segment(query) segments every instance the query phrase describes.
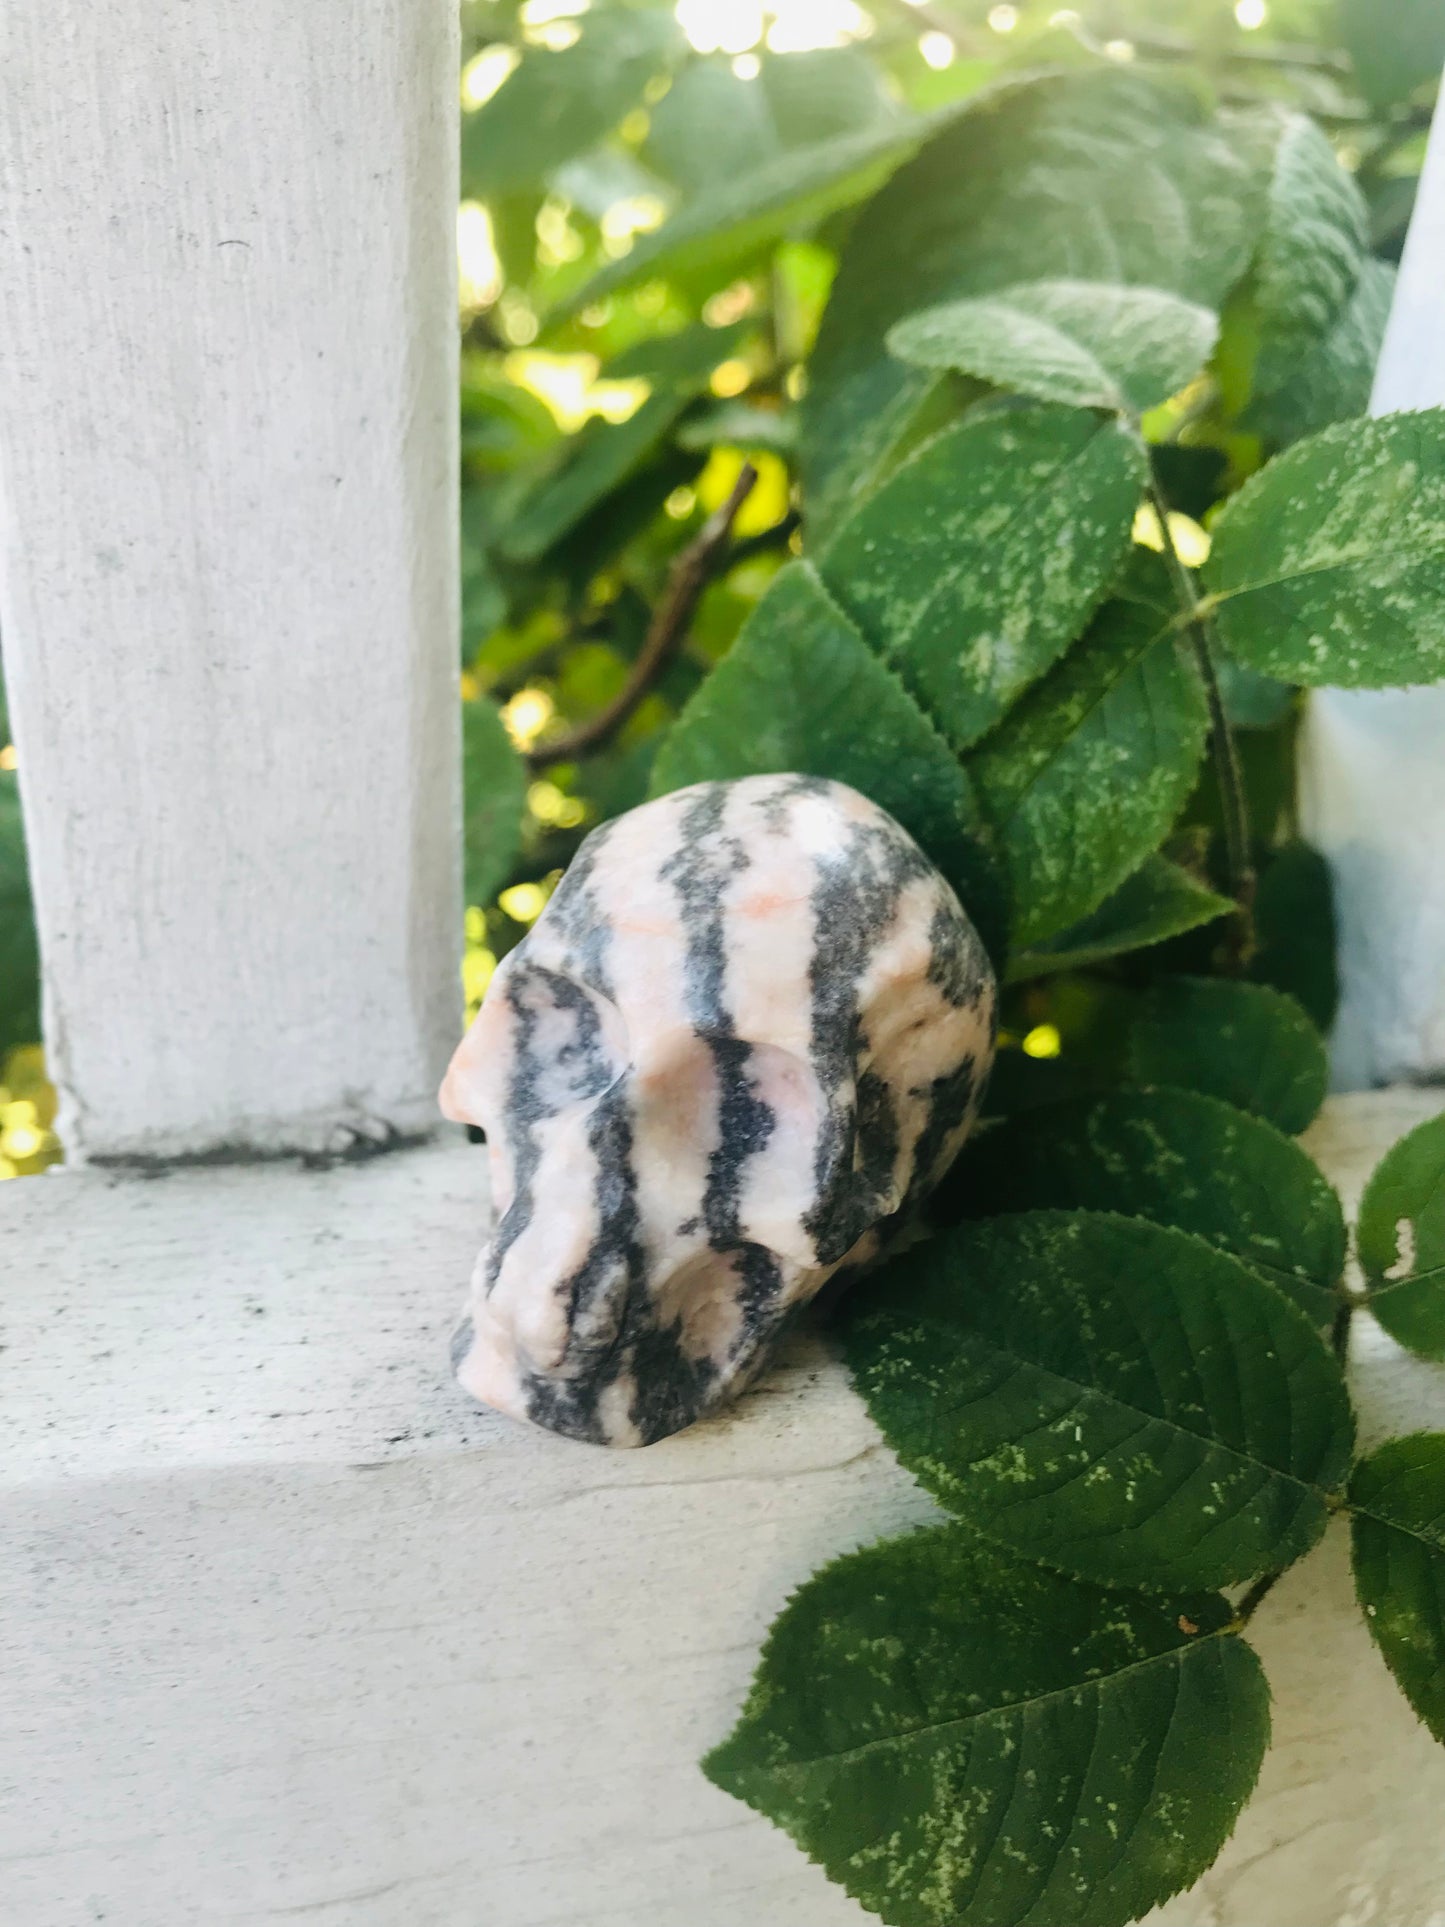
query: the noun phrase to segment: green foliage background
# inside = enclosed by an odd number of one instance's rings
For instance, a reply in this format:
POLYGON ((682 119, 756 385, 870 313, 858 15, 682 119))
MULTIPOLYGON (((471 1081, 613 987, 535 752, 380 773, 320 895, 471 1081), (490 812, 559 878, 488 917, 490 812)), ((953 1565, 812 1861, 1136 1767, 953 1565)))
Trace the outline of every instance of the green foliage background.
MULTIPOLYGON (((1273 0, 1258 30, 1241 27, 1228 0, 1120 0, 1061 11, 1054 4, 779 4, 622 5, 610 0, 463 0, 462 658, 467 764, 467 994, 474 1007, 495 960, 516 942, 589 825, 642 799, 670 724, 732 645, 806 524, 814 560, 836 504, 986 392, 980 375, 912 369, 880 348, 886 322, 941 297, 1064 270, 1155 282, 1225 307, 1209 369, 1146 426, 1173 506, 1200 522, 1276 448, 1362 408, 1419 167, 1445 22, 1438 0, 1409 0, 1389 33, 1358 0, 1273 0), (1301 276, 1290 261, 1303 203, 1281 200, 1278 248, 1251 251, 1245 167, 1223 180, 1205 117, 1212 103, 1247 115, 1269 101, 1313 115, 1342 163, 1343 235, 1301 276), (681 649, 629 719, 595 754, 532 773, 509 757, 486 709, 502 709, 523 744, 564 736, 623 686, 674 561, 749 458, 761 469, 731 556, 709 583, 681 649), (981 118, 970 104, 1046 70, 1124 87, 1148 75, 1176 89, 1170 102, 1116 95, 1117 138, 1097 151, 1096 224, 1050 194, 1049 142, 1028 89, 981 118), (1187 235, 1160 216, 1177 187, 1208 212, 1187 235), (843 291, 817 344, 840 259, 843 291)), ((1207 771, 1182 799, 1183 748, 1155 800, 1176 866, 1076 877, 1079 932, 1023 930, 1030 956, 1016 960, 1005 1045, 1051 1026, 1082 1052, 1099 1024, 1098 995, 1058 967, 1199 921, 1219 806, 1207 771)), ((1293 708, 1288 687, 1225 664, 1264 859, 1291 839, 1293 708)), ((13 769, 0 768, 0 1051, 38 1040, 38 972, 13 769)), ((1259 917, 1287 893, 1291 907, 1251 965, 1327 1020, 1333 988, 1316 940, 1329 919, 1320 873, 1291 852, 1288 878, 1266 865, 1259 917)), ((1064 819, 1017 820, 1003 785, 995 800, 1026 913, 1064 819)), ((782 714, 783 655, 759 645, 710 701, 757 705, 756 678, 771 679, 769 713, 782 714)), ((982 921, 1003 925, 976 855, 956 871, 982 921)), ((0 1171, 38 1168, 57 1147, 32 1145, 26 1111, 0 1171)), ((853 652, 859 705, 878 699, 877 673, 853 652)), ((1294 121, 1295 173, 1308 177, 1313 131, 1294 121)), ((693 727, 668 752, 673 770, 698 767, 693 727)), ((971 806, 986 806, 997 744, 983 755, 971 806)), ((815 645, 793 619, 794 673, 815 645)), ((1096 138, 1100 115, 1085 106, 1072 138, 1096 138)), ((997 557, 981 524, 975 554, 983 573, 997 557)), ((871 766, 881 772, 894 739, 880 729, 871 766)), ((1341 221, 1327 194, 1312 232, 1341 221)), ((755 767, 782 752, 754 741, 755 767)), ((1145 683, 1169 669, 1158 651, 1145 683)))
MULTIPOLYGON (((1005 1004, 989 1121, 932 1203, 927 1234, 847 1296, 838 1329, 854 1380, 888 1442, 950 1518, 936 1529, 846 1555, 805 1583, 779 1614, 736 1729, 704 1763, 714 1782, 773 1818, 846 1889, 895 1927, 1109 1927, 1138 1917, 1210 1865, 1249 1795, 1269 1736, 1268 1687, 1246 1633, 1261 1600, 1338 1516, 1349 1516, 1358 1593, 1378 1648, 1422 1722, 1445 1741, 1445 1433, 1393 1441, 1357 1460, 1347 1363, 1361 1312, 1425 1361, 1445 1359, 1445 1130, 1437 1119, 1390 1152, 1365 1193, 1350 1273, 1341 1203, 1296 1140, 1322 1103, 1335 987, 1329 876, 1294 824, 1294 748, 1302 686, 1396 684, 1445 677, 1445 411, 1362 421, 1445 48, 1445 0, 1119 0, 1095 5, 687 0, 673 8, 599 0, 464 7, 461 465, 467 997, 473 1006, 594 822, 699 778, 798 768, 851 782, 894 812, 956 885, 1000 968, 1005 1004)), ((0 1176, 37 1169, 56 1154, 13 749, 0 773, 0 1176)))
MULTIPOLYGON (((944 716, 922 651, 876 629, 898 579, 886 561, 864 582, 846 558, 848 512, 907 532, 908 567, 923 578, 970 545, 959 594, 933 611, 944 680, 955 626, 989 631, 1036 598, 1027 542, 1000 546, 990 517, 988 437, 1057 438, 1037 502, 1036 554, 1075 521, 1136 493, 1128 449, 1093 415, 990 420, 988 383, 1018 375, 977 354, 917 367, 889 327, 922 307, 1055 274, 1146 283, 1218 312, 1218 341, 1148 396, 1143 431, 1186 546, 1273 453, 1364 408, 1428 122, 1430 63, 1445 22, 1413 20, 1388 63, 1370 10, 1325 0, 1277 0, 1256 32, 1223 0, 1082 7, 887 4, 813 13, 814 35, 843 43, 788 52, 790 15, 727 9, 608 6, 565 15, 533 4, 465 8, 463 496, 465 693, 502 707, 524 746, 563 739, 623 688, 674 563, 750 459, 762 473, 681 647, 631 717, 596 752, 535 770, 509 852, 485 786, 516 794, 516 768, 473 747, 468 789, 488 858, 469 870, 469 995, 521 934, 589 826, 666 785, 718 771, 706 745, 731 734, 738 768, 837 767, 847 742, 853 779, 912 824, 954 814, 956 877, 1000 951, 1008 928, 1014 950, 997 1104, 1094 1084, 1119 999, 1159 973, 1218 961, 1221 807, 1191 675, 1148 612, 1171 593, 1147 555, 1118 581, 1129 516, 1112 511, 1110 549, 1080 553, 1100 579, 1066 584, 1054 621, 1033 623, 1032 658, 967 715, 944 716), (1105 769, 1120 731, 1147 731, 1167 713, 1174 736, 1156 741, 1139 822, 1120 840, 1105 769), (997 726, 1108 586, 1114 591, 1089 641, 997 726), (827 664, 834 715, 788 700, 827 664), (774 576, 801 550, 816 573, 787 581, 744 634, 774 576), (928 554, 918 504, 958 504, 928 554), (966 772, 923 739, 932 727, 956 749, 980 742, 966 772), (1091 463, 1100 485, 1081 498, 1056 484, 1091 463), (725 657, 729 664, 674 732, 673 722, 725 657), (923 705, 900 707, 888 666, 923 705), (881 791, 903 765, 915 794, 881 791), (956 421, 961 443, 928 441, 956 421)), ((1289 990, 1325 1025, 1334 1005, 1327 878, 1294 839, 1295 663, 1225 660, 1219 666, 1247 780, 1261 881, 1250 975, 1289 990)), ((1079 391, 1028 390, 1073 405, 1079 391)))

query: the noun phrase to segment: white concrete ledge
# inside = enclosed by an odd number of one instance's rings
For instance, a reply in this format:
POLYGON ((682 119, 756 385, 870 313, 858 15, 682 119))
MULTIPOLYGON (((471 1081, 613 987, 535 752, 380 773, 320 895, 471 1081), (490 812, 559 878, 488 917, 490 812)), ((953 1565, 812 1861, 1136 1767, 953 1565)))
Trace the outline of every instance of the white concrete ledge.
MULTIPOLYGON (((931 1516, 817 1340, 805 1341, 736 1414, 638 1454, 611 1454, 529 1433, 475 1411, 448 1383, 444 1341, 483 1221, 480 1154, 454 1142, 323 1173, 282 1166, 183 1171, 151 1181, 71 1174, 0 1191, 0 1537, 0 1915, 8 1927, 177 1927, 299 1918, 359 1927, 852 1927, 868 1919, 779 1835, 707 1785, 695 1761, 729 1726, 768 1622, 791 1588, 836 1551, 931 1516)), ((1258 1793, 1224 1857, 1200 1887, 1155 1916, 1161 1927, 1436 1927, 1445 1915, 1445 1761, 1398 1697, 1354 1610, 1338 1537, 1281 1585, 1256 1624, 1275 1693, 1276 1740, 1258 1793)), ((1386 1093, 1334 1102, 1312 1145, 1349 1194, 1400 1131, 1440 1108, 1439 1093, 1386 1093)), ((1356 1378, 1370 1436, 1445 1421, 1445 1371, 1404 1361, 1374 1329, 1361 1329, 1356 1378)))

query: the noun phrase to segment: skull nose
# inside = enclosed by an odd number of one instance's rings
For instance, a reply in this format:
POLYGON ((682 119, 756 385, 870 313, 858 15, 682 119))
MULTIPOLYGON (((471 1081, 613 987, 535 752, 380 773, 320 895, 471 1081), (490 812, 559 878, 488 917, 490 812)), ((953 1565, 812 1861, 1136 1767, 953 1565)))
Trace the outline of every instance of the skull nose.
POLYGON ((486 1352, 495 1368, 519 1384, 531 1375, 555 1372, 562 1365, 569 1341, 571 1302, 567 1270, 550 1266, 545 1289, 537 1269, 505 1260, 492 1287, 473 1293, 474 1310, 467 1341, 469 1350, 486 1352))

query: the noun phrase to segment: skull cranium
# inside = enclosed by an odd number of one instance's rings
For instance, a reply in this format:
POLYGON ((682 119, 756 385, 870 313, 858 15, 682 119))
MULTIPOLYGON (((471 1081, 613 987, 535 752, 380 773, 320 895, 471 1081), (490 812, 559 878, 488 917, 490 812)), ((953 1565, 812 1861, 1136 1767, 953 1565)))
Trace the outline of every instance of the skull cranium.
POLYGON ((497 1226, 474 1271, 470 1307, 453 1348, 461 1385, 485 1403, 574 1437, 617 1445, 646 1444, 680 1429, 734 1395, 757 1371, 793 1315, 835 1273, 875 1255, 885 1226, 913 1210, 952 1161, 976 1113, 992 1052, 996 991, 987 955, 951 888, 894 819, 853 790, 819 778, 767 775, 693 786, 642 806, 592 832, 528 937, 504 959, 442 1086, 442 1110, 487 1134, 497 1226))

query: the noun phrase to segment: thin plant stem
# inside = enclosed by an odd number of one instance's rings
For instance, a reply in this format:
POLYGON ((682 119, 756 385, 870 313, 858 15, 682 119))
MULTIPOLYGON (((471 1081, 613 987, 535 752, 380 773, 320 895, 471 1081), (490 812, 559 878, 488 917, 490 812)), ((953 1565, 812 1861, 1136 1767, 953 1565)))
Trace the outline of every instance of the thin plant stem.
POLYGON ((1208 607, 1198 596, 1192 574, 1181 559, 1170 526, 1167 506, 1157 481, 1151 486, 1151 497, 1160 529, 1166 558, 1193 649, 1209 712, 1211 749, 1221 800, 1228 891, 1238 906, 1241 932, 1246 948, 1251 928, 1255 888, 1246 793, 1237 745, 1224 706, 1215 665, 1216 638, 1208 607))
POLYGON ((727 499, 710 515, 691 543, 678 556, 632 672, 614 701, 565 736, 536 746, 527 757, 533 771, 590 755, 607 743, 635 712, 681 647, 702 591, 728 550, 733 521, 757 480, 757 469, 745 463, 727 499))
POLYGON ((801 525, 801 515, 796 509, 790 509, 780 520, 753 534, 734 541, 721 566, 721 572, 728 572, 738 564, 760 554, 787 547, 791 538, 801 525))
POLYGON ((1354 1308, 1353 1302, 1346 1298, 1337 1307, 1331 1327, 1331 1347, 1341 1366, 1347 1364, 1354 1308))
POLYGON ((1248 1623, 1268 1595, 1283 1576, 1285 1569, 1279 1569, 1264 1575, 1253 1583, 1241 1599, 1236 1610, 1236 1619, 1240 1625, 1248 1623))

